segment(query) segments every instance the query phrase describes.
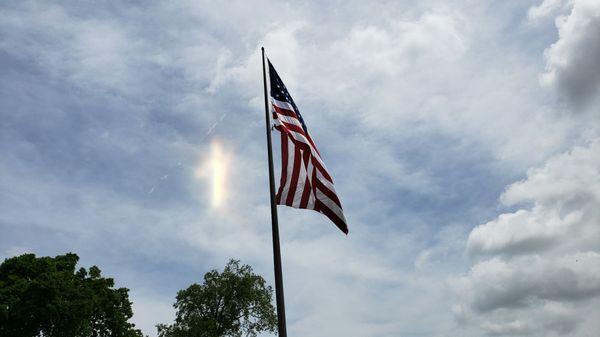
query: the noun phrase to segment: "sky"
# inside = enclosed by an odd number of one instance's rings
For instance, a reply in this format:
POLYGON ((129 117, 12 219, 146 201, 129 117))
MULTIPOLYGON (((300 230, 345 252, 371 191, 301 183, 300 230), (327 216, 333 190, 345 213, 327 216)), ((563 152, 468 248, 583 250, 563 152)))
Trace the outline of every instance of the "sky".
MULTIPOLYGON (((44 257, 76 252, 83 267, 97 266, 120 286, 129 288, 136 326, 149 336, 156 336, 155 324, 173 322, 175 293, 198 281, 211 269, 221 269, 231 257, 243 261, 273 284, 273 274, 260 47, 264 48, 297 104, 335 182, 351 232, 345 237, 327 218, 315 212, 278 207, 289 336, 323 337, 464 336, 594 336, 600 329, 600 151, 600 1, 596 0, 268 1, 179 1, 3 1, 0 5, 0 259, 30 252, 44 257)), ((279 145, 275 142, 276 180, 279 176, 279 145)))

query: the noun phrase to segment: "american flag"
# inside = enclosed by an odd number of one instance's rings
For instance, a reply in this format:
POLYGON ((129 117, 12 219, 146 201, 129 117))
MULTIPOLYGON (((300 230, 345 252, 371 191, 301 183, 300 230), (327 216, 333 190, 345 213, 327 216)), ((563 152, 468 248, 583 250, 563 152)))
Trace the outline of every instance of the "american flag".
POLYGON ((340 229, 347 234, 348 230, 341 204, 334 187, 333 181, 309 132, 302 116, 286 87, 269 60, 270 97, 273 110, 273 116, 275 127, 281 134, 282 170, 280 185, 276 197, 277 204, 290 206, 294 208, 315 210, 325 215, 340 229))

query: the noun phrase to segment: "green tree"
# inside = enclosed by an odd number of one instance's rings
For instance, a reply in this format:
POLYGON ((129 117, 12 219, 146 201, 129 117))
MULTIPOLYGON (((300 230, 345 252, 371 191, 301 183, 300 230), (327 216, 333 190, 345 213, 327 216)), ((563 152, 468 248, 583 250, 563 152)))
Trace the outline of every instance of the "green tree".
POLYGON ((34 254, 27 254, 7 259, 0 265, 0 337, 38 337, 141 337, 142 333, 134 328, 134 324, 127 322, 132 316, 131 303, 128 298, 128 289, 124 288, 115 289, 113 279, 101 277, 101 270, 94 265, 88 270, 82 268, 76 271, 76 265, 79 259, 76 254, 70 253, 62 256, 37 258, 34 254))
POLYGON ((254 274, 251 267, 247 265, 240 265, 240 261, 230 260, 221 274, 216 269, 204 274, 204 284, 194 284, 184 290, 178 292, 174 306, 177 311, 175 323, 171 325, 157 325, 159 337, 224 337, 255 336, 262 331, 275 332, 277 320, 274 308, 272 304, 272 289, 261 276, 254 274))

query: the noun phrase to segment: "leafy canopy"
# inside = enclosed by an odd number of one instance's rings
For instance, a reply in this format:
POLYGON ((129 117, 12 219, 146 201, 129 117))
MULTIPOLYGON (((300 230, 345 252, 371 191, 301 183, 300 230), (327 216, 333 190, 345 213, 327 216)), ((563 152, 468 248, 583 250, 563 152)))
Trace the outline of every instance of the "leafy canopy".
POLYGON ((184 290, 178 292, 174 306, 177 311, 175 323, 171 325, 157 325, 159 337, 227 337, 254 336, 263 331, 276 332, 276 317, 275 310, 272 304, 272 289, 261 276, 254 274, 251 267, 247 265, 240 265, 240 261, 230 260, 221 274, 216 269, 205 274, 203 284, 194 284, 184 290))
POLYGON ((127 322, 132 316, 131 303, 128 298, 128 289, 122 288, 114 289, 114 279, 102 277, 99 267, 75 270, 79 257, 75 254, 70 253, 62 256, 37 258, 34 254, 27 254, 7 259, 0 265, 0 337, 32 337, 36 336, 57 337, 142 337, 141 331, 135 329, 133 324, 127 322))

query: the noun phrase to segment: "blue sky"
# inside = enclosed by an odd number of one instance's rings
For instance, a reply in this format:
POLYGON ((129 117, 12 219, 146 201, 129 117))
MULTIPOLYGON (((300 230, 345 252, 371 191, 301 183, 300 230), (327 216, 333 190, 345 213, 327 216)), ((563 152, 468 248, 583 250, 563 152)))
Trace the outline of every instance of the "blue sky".
POLYGON ((216 3, 202 1, 97 3, 77 2, 5 1, 0 8, 0 258, 28 252, 50 256, 76 251, 83 266, 97 265, 121 286, 130 287, 137 327, 154 337, 154 324, 171 322, 175 293, 233 257, 251 265, 273 283, 260 51, 262 45, 293 96, 333 176, 348 219, 350 235, 344 237, 323 215, 279 207, 289 335, 318 336, 480 336, 484 335, 587 336, 600 328, 590 317, 600 312, 600 172, 598 116, 600 109, 600 4, 597 0, 493 1, 425 1, 273 2, 269 1, 216 3), (215 160, 227 181, 222 204, 215 204, 212 186, 215 160))

